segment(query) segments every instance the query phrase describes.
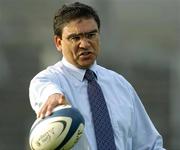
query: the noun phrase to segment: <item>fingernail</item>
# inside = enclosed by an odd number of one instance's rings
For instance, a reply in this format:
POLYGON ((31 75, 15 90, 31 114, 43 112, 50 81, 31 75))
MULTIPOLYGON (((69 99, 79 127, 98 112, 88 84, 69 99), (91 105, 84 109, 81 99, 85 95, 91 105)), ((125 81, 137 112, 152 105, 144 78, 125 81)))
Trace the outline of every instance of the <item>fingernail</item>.
POLYGON ((43 113, 42 115, 41 113, 40 118, 43 119, 44 117, 43 113))
POLYGON ((46 117, 50 115, 51 114, 48 110, 45 115, 46 117))
POLYGON ((37 114, 36 117, 39 118, 40 118, 40 114, 37 114))

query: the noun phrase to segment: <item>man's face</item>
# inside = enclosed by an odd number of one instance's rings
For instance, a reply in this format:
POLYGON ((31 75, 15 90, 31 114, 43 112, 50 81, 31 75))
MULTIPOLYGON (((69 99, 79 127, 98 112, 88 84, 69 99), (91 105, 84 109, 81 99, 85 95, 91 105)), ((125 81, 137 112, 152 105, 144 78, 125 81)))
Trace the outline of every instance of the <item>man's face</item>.
POLYGON ((99 34, 99 30, 97 24, 93 18, 88 19, 82 18, 71 21, 64 26, 62 33, 62 38, 55 36, 55 43, 58 50, 62 52, 63 56, 72 64, 79 68, 85 69, 90 67, 93 64, 97 57, 100 50, 99 34))

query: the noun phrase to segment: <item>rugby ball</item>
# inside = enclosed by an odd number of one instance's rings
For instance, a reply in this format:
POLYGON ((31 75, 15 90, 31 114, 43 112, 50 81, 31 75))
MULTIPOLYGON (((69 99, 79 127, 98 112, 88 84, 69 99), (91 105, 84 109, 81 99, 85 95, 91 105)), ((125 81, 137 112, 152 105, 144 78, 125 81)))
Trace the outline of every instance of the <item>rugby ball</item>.
POLYGON ((36 119, 31 128, 29 136, 29 140, 30 148, 33 150, 68 150, 70 149, 77 143, 83 132, 85 123, 84 119, 80 112, 75 108, 74 108, 69 105, 62 105, 64 106, 59 106, 54 109, 53 112, 50 116, 46 117, 43 119, 36 119))

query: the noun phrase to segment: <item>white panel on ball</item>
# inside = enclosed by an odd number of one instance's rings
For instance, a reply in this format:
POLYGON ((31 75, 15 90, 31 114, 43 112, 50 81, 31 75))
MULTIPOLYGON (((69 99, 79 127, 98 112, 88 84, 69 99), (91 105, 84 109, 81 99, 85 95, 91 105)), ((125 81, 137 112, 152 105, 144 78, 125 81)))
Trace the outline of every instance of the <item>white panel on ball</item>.
POLYGON ((29 140, 30 146, 32 150, 68 150, 74 146, 78 141, 82 134, 84 129, 84 119, 80 112, 75 108, 72 107, 68 105, 64 106, 61 106, 56 108, 51 115, 43 119, 37 119, 32 126, 30 132, 29 140))

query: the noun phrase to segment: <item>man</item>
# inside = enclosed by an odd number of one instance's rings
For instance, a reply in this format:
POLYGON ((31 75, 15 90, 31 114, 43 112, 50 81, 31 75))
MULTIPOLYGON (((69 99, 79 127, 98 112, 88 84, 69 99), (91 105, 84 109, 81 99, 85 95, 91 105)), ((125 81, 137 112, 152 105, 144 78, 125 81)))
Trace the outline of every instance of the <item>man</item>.
POLYGON ((38 117, 42 118, 48 116, 56 106, 64 104, 69 104, 79 109, 85 119, 85 131, 83 136, 73 149, 82 150, 151 150, 163 150, 161 137, 153 125, 135 91, 131 85, 120 75, 97 64, 96 59, 100 51, 100 21, 99 17, 92 7, 77 2, 69 5, 65 5, 60 9, 59 9, 54 18, 54 39, 57 49, 63 56, 62 60, 58 62, 54 65, 49 67, 35 76, 30 83, 30 98, 31 104, 38 117), (99 110, 104 112, 93 113, 94 109, 97 105, 99 106, 99 110), (93 79, 88 79, 87 71, 93 76, 93 79), (101 120, 105 116, 106 121, 100 123, 95 122, 101 120), (101 124, 101 128, 97 128, 98 124, 101 124), (100 89, 92 89, 98 86, 100 89), (97 116, 102 118, 100 119, 95 119, 97 116), (98 136, 102 136, 99 141, 98 136), (102 129, 101 133, 97 132, 102 129), (99 100, 95 100, 97 96, 99 100), (109 137, 105 137, 107 133, 109 137), (92 103, 92 96, 94 100, 92 103), (93 82, 92 87, 90 84, 93 82), (92 93, 91 90, 95 90, 92 93), (106 138, 104 143, 104 137, 106 138))

